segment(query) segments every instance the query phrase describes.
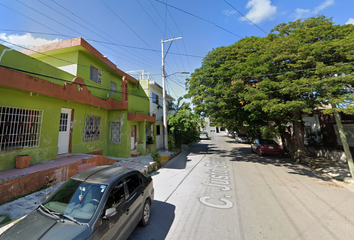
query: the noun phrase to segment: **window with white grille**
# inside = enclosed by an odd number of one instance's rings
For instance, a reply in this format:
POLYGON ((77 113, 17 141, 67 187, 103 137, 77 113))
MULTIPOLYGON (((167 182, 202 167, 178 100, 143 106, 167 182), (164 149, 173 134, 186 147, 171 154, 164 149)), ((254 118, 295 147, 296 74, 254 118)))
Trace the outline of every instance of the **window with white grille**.
POLYGON ((120 143, 121 141, 121 123, 119 122, 111 122, 110 125, 110 143, 120 143))
POLYGON ((40 135, 43 115, 43 110, 38 110, 26 109, 10 107, 0 106, 0 151, 5 150, 24 148, 35 147, 39 146, 40 135))
POLYGON ((100 84, 102 83, 102 71, 98 69, 91 65, 90 68, 90 78, 91 80, 96 82, 100 84))
POLYGON ((98 140, 100 139, 101 123, 101 117, 96 116, 92 116, 86 115, 85 118, 85 132, 84 139, 85 141, 98 140))

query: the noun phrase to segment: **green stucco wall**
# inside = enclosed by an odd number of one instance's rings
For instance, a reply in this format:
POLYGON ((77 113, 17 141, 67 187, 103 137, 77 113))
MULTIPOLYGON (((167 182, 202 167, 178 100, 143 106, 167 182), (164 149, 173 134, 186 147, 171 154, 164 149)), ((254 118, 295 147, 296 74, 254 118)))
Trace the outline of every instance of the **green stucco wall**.
MULTIPOLYGON (((107 150, 107 156, 122 157, 130 157, 130 124, 128 124, 127 117, 127 112, 124 110, 113 110, 108 112, 108 118, 107 125, 108 125, 112 122, 120 122, 121 124, 121 142, 119 143, 110 143, 108 139, 107 150)), ((108 126, 108 131, 107 134, 109 140, 110 138, 110 127, 108 126)))
POLYGON ((0 64, 3 65, 27 71, 32 73, 25 73, 60 85, 64 85, 65 81, 71 82, 75 76, 54 67, 48 64, 38 60, 26 55, 14 50, 4 52, 4 50, 8 48, 0 44, 0 55, 3 54, 0 64), (41 76, 34 74, 35 73, 41 74, 41 76), (59 78, 59 79, 50 78, 52 77, 59 78), (45 77, 50 75, 51 77, 45 77))
POLYGON ((74 119, 72 123, 73 130, 72 137, 72 153, 86 153, 103 149, 103 155, 107 154, 108 125, 106 124, 108 116, 108 111, 104 109, 100 109, 87 105, 67 102, 63 100, 34 94, 31 95, 27 92, 19 91, 0 87, 0 101, 2 106, 6 106, 13 107, 43 110, 43 115, 39 147, 0 151, 0 170, 4 169, 15 168, 15 156, 20 155, 27 154, 32 156, 31 163, 38 162, 55 158, 58 156, 58 144, 59 124, 61 108, 65 108, 74 109, 74 119), (84 141, 85 115, 101 116, 101 133, 100 140, 90 141, 84 141))
POLYGON ((129 96, 128 109, 130 113, 137 113, 142 114, 149 115, 149 98, 146 94, 142 86, 139 83, 139 88, 137 84, 130 82, 129 83, 129 91, 130 95, 129 96))
POLYGON ((105 99, 108 97, 116 99, 117 101, 121 101, 122 95, 121 93, 122 89, 122 76, 120 76, 105 64, 101 61, 91 54, 81 51, 80 51, 78 55, 78 65, 77 76, 83 78, 85 82, 88 86, 88 88, 91 92, 92 95, 105 99), (98 69, 102 71, 102 83, 100 84, 94 81, 90 80, 90 67, 91 65, 98 69), (111 88, 111 82, 116 83, 117 87, 117 94, 112 94, 110 90, 111 88))

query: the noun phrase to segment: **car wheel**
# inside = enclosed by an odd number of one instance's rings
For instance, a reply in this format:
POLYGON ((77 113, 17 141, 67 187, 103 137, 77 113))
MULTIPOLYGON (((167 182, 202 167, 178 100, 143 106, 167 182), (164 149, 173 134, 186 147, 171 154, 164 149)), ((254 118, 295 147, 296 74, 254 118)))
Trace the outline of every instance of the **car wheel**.
POLYGON ((259 147, 257 150, 257 154, 258 156, 262 156, 262 152, 261 154, 259 147))
POLYGON ((151 210, 150 205, 150 201, 148 200, 146 200, 144 204, 143 213, 142 211, 141 225, 145 227, 146 226, 148 225, 150 218, 151 210))
POLYGON ((251 145, 251 153, 254 153, 254 151, 251 145))

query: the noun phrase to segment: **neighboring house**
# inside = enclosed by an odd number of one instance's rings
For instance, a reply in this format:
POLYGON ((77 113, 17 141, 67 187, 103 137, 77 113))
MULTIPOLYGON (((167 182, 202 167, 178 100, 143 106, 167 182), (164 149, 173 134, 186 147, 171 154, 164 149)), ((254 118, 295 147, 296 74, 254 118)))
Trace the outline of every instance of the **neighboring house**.
POLYGON ((139 81, 131 76, 120 70, 111 62, 82 38, 76 38, 29 49, 19 52, 0 45, 0 170, 14 168, 14 160, 17 155, 27 154, 32 156, 31 163, 56 158, 59 154, 72 153, 91 153, 117 157, 130 157, 132 153, 146 154, 146 128, 154 128, 157 117, 149 115, 149 98, 139 85, 139 81))
MULTIPOLYGON (((151 131, 147 130, 147 135, 156 136, 156 149, 160 149, 164 148, 163 115, 163 88, 157 83, 154 80, 147 71, 141 70, 143 71, 132 71, 126 72, 139 79, 140 85, 142 86, 146 94, 150 99, 150 107, 149 111, 150 115, 156 115, 156 133, 153 135, 151 131)), ((176 100, 167 94, 166 95, 166 104, 171 103, 176 100)), ((167 115, 171 114, 174 111, 167 111, 167 115)))
MULTIPOLYGON (((339 160, 345 160, 345 156, 341 140, 339 135, 338 128, 336 124, 335 119, 333 114, 324 114, 322 111, 325 107, 321 107, 316 110, 314 114, 310 115, 303 115, 304 130, 305 144, 310 147, 309 149, 319 156, 323 156, 339 160)), ((347 115, 340 113, 344 130, 352 155, 354 156, 354 115, 347 115)), ((291 123, 289 126, 290 133, 292 134, 291 123)))
POLYGON ((205 131, 209 133, 212 132, 218 132, 217 127, 212 123, 208 117, 206 117, 205 119, 204 117, 204 122, 202 122, 200 129, 200 131, 205 131))

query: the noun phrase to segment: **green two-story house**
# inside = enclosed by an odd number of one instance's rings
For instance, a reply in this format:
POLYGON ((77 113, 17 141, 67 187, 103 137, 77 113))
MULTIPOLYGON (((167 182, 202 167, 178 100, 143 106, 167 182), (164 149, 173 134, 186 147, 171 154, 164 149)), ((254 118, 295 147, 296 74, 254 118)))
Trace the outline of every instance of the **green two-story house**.
MULTIPOLYGON (((156 116, 149 115, 149 98, 140 85, 138 80, 119 69, 109 60, 82 38, 75 38, 29 49, 19 52, 0 45, 0 170, 14 168, 14 160, 17 155, 27 154, 32 156, 31 163, 38 162, 58 157, 62 154, 89 153, 115 157, 127 157, 138 154, 146 155, 146 131, 156 133, 156 116)), ((155 150, 153 145, 149 144, 150 152, 155 150)))

